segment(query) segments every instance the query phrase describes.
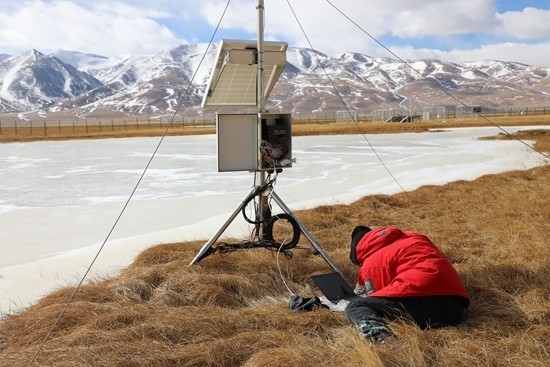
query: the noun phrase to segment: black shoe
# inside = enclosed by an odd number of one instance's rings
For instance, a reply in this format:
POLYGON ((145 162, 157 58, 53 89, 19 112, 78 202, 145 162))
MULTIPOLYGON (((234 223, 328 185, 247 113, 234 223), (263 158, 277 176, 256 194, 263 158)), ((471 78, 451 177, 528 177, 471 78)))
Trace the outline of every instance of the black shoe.
POLYGON ((317 306, 322 305, 318 297, 307 298, 297 295, 293 295, 289 302, 289 309, 294 312, 303 311, 311 311, 317 306))
POLYGON ((357 324, 357 327, 363 337, 368 340, 374 343, 377 342, 381 342, 389 336, 393 335, 390 330, 385 323, 377 320, 365 320, 357 324))

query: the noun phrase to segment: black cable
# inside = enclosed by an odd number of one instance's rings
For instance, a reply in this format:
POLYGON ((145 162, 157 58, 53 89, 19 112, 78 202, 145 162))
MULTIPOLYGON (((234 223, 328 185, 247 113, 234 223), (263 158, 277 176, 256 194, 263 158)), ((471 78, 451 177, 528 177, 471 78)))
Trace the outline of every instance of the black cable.
POLYGON ((295 247, 299 242, 301 231, 299 224, 293 216, 285 213, 286 214, 278 214, 273 216, 267 220, 266 229, 266 239, 280 245, 280 250, 289 250, 295 247), (280 220, 284 220, 291 224, 292 228, 292 236, 291 240, 287 242, 286 240, 280 243, 274 238, 274 229, 275 223, 280 220))
POLYGON ((266 220, 259 220, 257 219, 253 220, 249 218, 246 214, 246 209, 249 203, 253 200, 258 196, 260 196, 263 192, 269 188, 273 188, 272 187, 276 179, 269 179, 262 185, 257 187, 253 193, 254 194, 250 195, 244 204, 241 210, 242 213, 244 218, 248 223, 256 225, 266 223, 266 220))
MULTIPOLYGON (((337 7, 329 0, 326 0, 333 8, 364 33, 375 42, 397 59, 416 73, 422 78, 430 82, 449 97, 464 107, 468 108, 470 107, 443 87, 436 78, 426 76, 405 60, 401 58, 363 28, 337 7)), ((540 151, 512 134, 486 117, 479 112, 475 112, 477 116, 489 123, 511 137, 550 160, 550 156, 540 151)))
POLYGON ((194 80, 202 64, 224 17, 231 0, 228 1, 225 8, 199 64, 187 86, 187 87, 170 121, 157 145, 154 150, 141 175, 114 223, 84 274, 69 298, 63 309, 46 335, 30 361, 27 365, 27 367, 31 367, 39 354, 64 315, 88 275, 103 249, 117 225, 133 197, 165 138, 169 129, 173 124, 176 115, 189 91, 194 80))
POLYGON ((287 259, 291 259, 294 256, 290 250, 281 249, 281 244, 273 241, 265 240, 259 241, 243 241, 236 243, 219 242, 214 246, 210 247, 208 251, 208 256, 217 252, 221 255, 225 255, 233 252, 252 249, 255 248, 262 248, 283 253, 287 259))

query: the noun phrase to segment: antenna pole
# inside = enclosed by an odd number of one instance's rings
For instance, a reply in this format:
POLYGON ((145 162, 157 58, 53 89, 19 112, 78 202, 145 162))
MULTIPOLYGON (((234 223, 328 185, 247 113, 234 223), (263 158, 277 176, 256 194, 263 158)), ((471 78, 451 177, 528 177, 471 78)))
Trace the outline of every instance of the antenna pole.
POLYGON ((264 29, 265 9, 263 0, 258 0, 258 29, 257 52, 258 52, 257 59, 257 99, 258 97, 257 103, 258 113, 266 112, 265 107, 264 82, 264 29))
MULTIPOLYGON (((259 177, 260 185, 264 185, 267 179, 265 170, 262 169, 262 153, 260 149, 262 138, 262 113, 266 112, 265 108, 264 77, 264 25, 265 13, 264 0, 258 0, 258 4, 257 8, 258 12, 258 29, 257 52, 257 101, 258 125, 258 157, 259 177)), ((261 240, 265 239, 266 231, 265 221, 271 217, 271 215, 268 203, 268 192, 262 192, 258 199, 258 211, 256 214, 256 220, 260 223, 257 234, 261 240)))

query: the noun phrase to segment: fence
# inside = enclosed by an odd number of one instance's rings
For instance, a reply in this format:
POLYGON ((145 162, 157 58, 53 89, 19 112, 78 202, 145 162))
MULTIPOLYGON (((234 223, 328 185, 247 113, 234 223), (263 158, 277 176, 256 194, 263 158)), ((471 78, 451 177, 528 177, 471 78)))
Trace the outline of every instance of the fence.
POLYGON ((8 120, 0 120, 0 135, 23 136, 68 136, 72 135, 120 133, 126 131, 131 132, 162 130, 168 128, 172 130, 179 129, 206 128, 212 128, 216 125, 212 119, 204 118, 195 118, 183 119, 170 123, 170 120, 156 119, 148 119, 144 120, 118 120, 112 119, 108 120, 94 119, 89 119, 73 121, 61 120, 53 121, 41 120, 37 121, 20 119, 8 120))
POLYGON ((550 113, 550 107, 517 107, 491 108, 480 106, 473 106, 469 107, 461 106, 435 106, 431 107, 424 107, 422 111, 423 120, 437 120, 460 119, 475 119, 479 118, 479 113, 486 117, 501 117, 524 116, 545 115, 550 113))
MULTIPOLYGON (((6 137, 45 136, 54 138, 58 136, 109 135, 121 135, 125 133, 138 135, 155 134, 154 130, 162 130, 169 129, 169 133, 184 129, 215 128, 215 116, 180 117, 171 123, 169 118, 123 119, 109 119, 59 120, 55 121, 41 120, 28 120, 16 118, 2 120, 0 115, 0 136, 6 137)), ((497 117, 543 115, 550 114, 550 107, 523 107, 495 108, 491 109, 477 106, 467 109, 461 106, 435 106, 433 107, 424 107, 422 116, 424 120, 439 119, 459 119, 478 118, 478 112, 488 117, 497 117)), ((349 112, 343 111, 307 114, 293 113, 292 118, 292 124, 321 124, 387 121, 389 116, 398 112, 409 112, 405 110, 388 109, 390 110, 377 110, 369 112, 353 111, 349 112)))
MULTIPOLYGON (((215 128, 215 117, 211 116, 180 118, 170 123, 170 119, 138 119, 130 120, 112 119, 106 120, 96 119, 74 120, 26 120, 22 119, 0 120, 0 136, 7 137, 59 137, 91 135, 121 135, 125 133, 139 135, 155 134, 168 128, 169 133, 178 133, 175 130, 205 128, 215 128)), ((338 122, 339 120, 335 113, 324 113, 304 115, 297 113, 293 115, 293 124, 325 124, 338 122)), ((355 114, 354 118, 364 121, 366 117, 355 114)))

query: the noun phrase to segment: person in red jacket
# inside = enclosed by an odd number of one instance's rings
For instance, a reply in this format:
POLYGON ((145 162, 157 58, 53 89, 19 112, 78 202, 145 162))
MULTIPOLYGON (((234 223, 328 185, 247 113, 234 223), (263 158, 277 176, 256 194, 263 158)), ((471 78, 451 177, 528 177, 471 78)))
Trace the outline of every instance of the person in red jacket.
POLYGON ((458 324, 462 319, 464 310, 469 306, 469 295, 452 265, 441 251, 424 235, 412 232, 406 232, 391 226, 374 229, 364 226, 357 226, 352 233, 350 260, 355 264, 360 266, 355 293, 361 296, 352 298, 344 310, 348 321, 360 330, 363 336, 371 340, 381 340, 391 333, 386 322, 401 317, 409 317, 422 329, 439 327, 458 324))

